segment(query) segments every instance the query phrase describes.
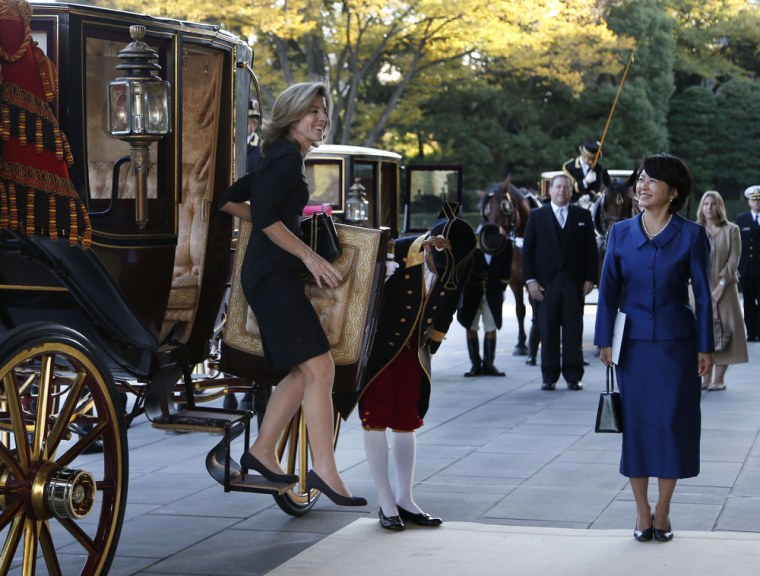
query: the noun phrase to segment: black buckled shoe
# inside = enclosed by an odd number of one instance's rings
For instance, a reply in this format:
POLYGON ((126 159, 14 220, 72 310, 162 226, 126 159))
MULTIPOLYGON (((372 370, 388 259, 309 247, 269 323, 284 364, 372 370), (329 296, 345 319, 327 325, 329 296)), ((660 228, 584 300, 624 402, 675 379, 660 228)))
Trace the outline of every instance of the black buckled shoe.
POLYGON ((435 527, 440 526, 443 522, 441 518, 433 517, 428 514, 423 512, 419 513, 413 513, 398 506, 399 514, 403 521, 412 522, 420 526, 431 527, 435 527))
POLYGON ((583 385, 581 381, 570 381, 572 382, 568 382, 568 389, 576 391, 579 391, 583 389, 583 385))
POLYGON ((405 529, 405 525, 402 519, 398 515, 389 517, 385 516, 381 508, 378 513, 379 517, 379 521, 382 528, 393 531, 401 531, 405 529))
POLYGON ((541 390, 547 391, 551 391, 555 390, 556 384, 557 383, 549 382, 544 382, 541 387, 541 390))

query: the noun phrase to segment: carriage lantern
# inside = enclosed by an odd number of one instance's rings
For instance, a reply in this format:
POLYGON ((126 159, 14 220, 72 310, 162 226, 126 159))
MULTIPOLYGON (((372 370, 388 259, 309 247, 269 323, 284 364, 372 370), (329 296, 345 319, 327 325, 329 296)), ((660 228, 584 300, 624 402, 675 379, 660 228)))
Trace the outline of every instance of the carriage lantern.
POLYGON ((355 183, 349 189, 349 197, 346 201, 345 218, 348 223, 353 224, 361 224, 367 221, 368 217, 368 209, 369 203, 365 195, 365 188, 361 183, 359 178, 355 178, 355 183))
POLYGON ((108 130, 111 135, 130 144, 130 153, 137 184, 136 189, 136 223, 141 230, 145 228, 147 221, 147 180, 150 164, 150 147, 153 141, 157 141, 170 132, 171 126, 170 83, 162 80, 156 73, 162 68, 154 61, 158 59, 158 54, 143 41, 146 31, 144 26, 132 25, 129 30, 133 41, 118 53, 118 58, 125 61, 115 66, 116 70, 123 71, 123 75, 108 84, 108 130))

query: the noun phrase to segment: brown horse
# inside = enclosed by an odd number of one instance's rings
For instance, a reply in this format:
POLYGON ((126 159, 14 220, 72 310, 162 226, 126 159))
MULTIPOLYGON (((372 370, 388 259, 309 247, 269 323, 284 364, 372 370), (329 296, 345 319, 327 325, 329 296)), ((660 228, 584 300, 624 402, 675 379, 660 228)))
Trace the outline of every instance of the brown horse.
POLYGON ((599 270, 601 271, 610 230, 615 223, 635 216, 638 212, 638 203, 635 197, 635 172, 629 177, 616 177, 612 178, 611 184, 603 190, 602 194, 596 199, 592 207, 592 217, 597 235, 597 241, 599 253, 599 270))
MULTIPOLYGON (((530 210, 541 205, 537 195, 525 188, 519 188, 511 184, 511 175, 504 181, 489 188, 481 203, 481 210, 483 221, 481 228, 486 225, 498 226, 500 232, 504 237, 506 241, 511 241, 519 248, 524 232, 530 210)), ((524 325, 526 313, 526 307, 524 301, 524 283, 522 269, 521 250, 516 248, 513 253, 510 281, 509 285, 514 295, 516 315, 518 322, 518 340, 512 355, 527 355, 526 336, 524 325)))

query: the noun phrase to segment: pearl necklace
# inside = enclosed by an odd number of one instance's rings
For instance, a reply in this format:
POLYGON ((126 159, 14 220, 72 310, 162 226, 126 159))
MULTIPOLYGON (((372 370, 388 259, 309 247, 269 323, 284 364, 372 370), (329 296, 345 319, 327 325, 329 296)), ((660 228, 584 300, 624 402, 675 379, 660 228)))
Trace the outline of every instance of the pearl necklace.
POLYGON ((669 215, 667 220, 660 230, 653 234, 648 231, 643 213, 642 216, 641 221, 643 229, 646 235, 650 240, 662 233, 666 229, 673 217, 672 211, 669 215))

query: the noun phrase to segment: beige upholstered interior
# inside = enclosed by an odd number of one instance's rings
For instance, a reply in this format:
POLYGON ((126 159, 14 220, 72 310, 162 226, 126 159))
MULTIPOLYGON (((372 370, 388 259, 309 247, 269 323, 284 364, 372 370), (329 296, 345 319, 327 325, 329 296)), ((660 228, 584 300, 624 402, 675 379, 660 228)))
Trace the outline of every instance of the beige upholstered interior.
POLYGON ((182 185, 182 202, 178 207, 178 234, 171 291, 162 329, 161 340, 178 323, 185 323, 179 335, 180 342, 186 342, 190 335, 198 305, 208 236, 209 212, 213 195, 213 176, 215 168, 219 114, 222 57, 218 54, 200 52, 187 55, 187 67, 183 92, 182 185))
MULTIPOLYGON (((333 263, 344 277, 344 282, 337 288, 318 288, 311 278, 306 286, 306 292, 319 316, 331 346, 333 358, 337 365, 353 364, 359 360, 381 234, 379 230, 336 224, 343 254, 333 263)), ((255 356, 263 357, 263 349, 256 319, 246 302, 240 283, 240 270, 250 234, 250 223, 243 222, 240 230, 233 273, 230 301, 223 339, 227 345, 255 356)))

